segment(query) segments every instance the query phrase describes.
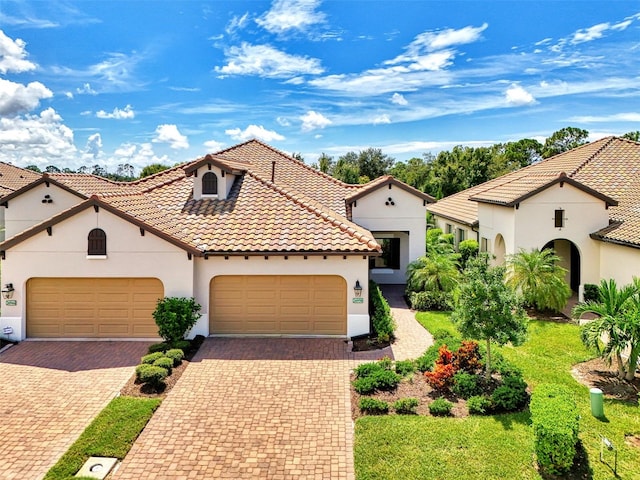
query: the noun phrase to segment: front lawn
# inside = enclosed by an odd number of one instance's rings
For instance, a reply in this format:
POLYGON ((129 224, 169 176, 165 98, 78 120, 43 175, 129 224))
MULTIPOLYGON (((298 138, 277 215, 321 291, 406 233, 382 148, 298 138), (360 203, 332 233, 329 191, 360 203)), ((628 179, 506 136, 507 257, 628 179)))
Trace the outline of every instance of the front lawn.
MULTIPOLYGON (((355 451, 355 465, 358 480, 383 479, 502 479, 506 478, 533 479, 542 478, 536 469, 533 453, 533 436, 528 411, 491 417, 443 418, 405 416, 361 417, 356 422, 355 451)), ((572 478, 611 479, 613 471, 599 461, 600 435, 608 437, 618 449, 618 475, 624 479, 640 479, 640 448, 625 442, 625 435, 640 435, 640 413, 638 406, 611 399, 605 400, 605 411, 608 421, 601 421, 591 416, 588 388, 575 380, 571 374, 572 365, 593 357, 579 341, 579 328, 572 324, 533 320, 530 324, 528 341, 520 347, 505 347, 500 349, 505 357, 523 370, 525 379, 532 388, 542 382, 557 382, 568 386, 573 393, 581 413, 580 436, 587 458, 572 478)), ((440 329, 455 330, 446 313, 427 312, 417 314, 417 320, 432 332, 440 329)), ((613 461, 612 452, 604 458, 613 461)))

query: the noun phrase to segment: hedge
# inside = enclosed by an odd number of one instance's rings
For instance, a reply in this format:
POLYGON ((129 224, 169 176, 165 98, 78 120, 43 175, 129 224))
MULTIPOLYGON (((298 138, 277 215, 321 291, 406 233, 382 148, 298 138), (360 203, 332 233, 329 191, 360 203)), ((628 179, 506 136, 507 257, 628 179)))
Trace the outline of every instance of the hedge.
POLYGON ((389 304, 383 296, 379 287, 372 279, 369 283, 370 316, 371 315, 374 332, 379 339, 385 341, 392 338, 395 327, 394 321, 391 313, 389 304))
POLYGON ((575 402, 570 392, 566 387, 556 384, 540 384, 532 394, 530 406, 532 424, 534 431, 534 445, 538 463, 544 471, 556 475, 564 474, 573 466, 578 439, 579 423, 579 413, 575 402))

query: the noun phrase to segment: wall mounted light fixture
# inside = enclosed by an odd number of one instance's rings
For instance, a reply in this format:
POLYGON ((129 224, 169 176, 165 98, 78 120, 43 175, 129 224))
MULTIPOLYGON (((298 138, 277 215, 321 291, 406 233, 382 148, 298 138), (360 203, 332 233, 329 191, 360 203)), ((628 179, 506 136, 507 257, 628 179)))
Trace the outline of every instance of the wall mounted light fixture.
POLYGON ((354 287, 354 294, 356 298, 360 298, 362 294, 363 289, 358 279, 354 287))
POLYGON ((12 283, 7 283, 2 291, 2 295, 4 299, 11 299, 13 296, 15 290, 12 283))

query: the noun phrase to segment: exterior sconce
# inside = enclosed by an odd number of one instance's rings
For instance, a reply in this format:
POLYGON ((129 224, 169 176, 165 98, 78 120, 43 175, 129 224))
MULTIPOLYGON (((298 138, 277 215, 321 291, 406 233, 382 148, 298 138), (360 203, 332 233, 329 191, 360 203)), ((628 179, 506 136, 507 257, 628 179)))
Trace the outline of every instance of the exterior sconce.
POLYGON ((7 283, 2 291, 2 295, 4 299, 11 299, 13 296, 15 290, 12 283, 7 283))
POLYGON ((355 285, 354 288, 354 294, 356 298, 360 298, 361 297, 363 288, 362 287, 359 282, 359 280, 357 280, 355 285))

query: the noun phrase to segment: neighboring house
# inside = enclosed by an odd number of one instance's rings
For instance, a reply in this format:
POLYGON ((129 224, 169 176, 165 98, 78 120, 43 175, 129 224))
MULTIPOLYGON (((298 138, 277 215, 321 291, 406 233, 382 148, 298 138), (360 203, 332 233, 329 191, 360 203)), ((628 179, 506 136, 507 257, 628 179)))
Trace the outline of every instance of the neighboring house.
POLYGON ((600 279, 614 278, 619 284, 631 283, 633 276, 640 276, 640 143, 614 137, 607 137, 553 157, 445 198, 427 208, 435 217, 437 226, 456 235, 478 240, 481 251, 486 251, 494 255, 496 263, 503 263, 506 256, 522 249, 553 247, 562 260, 562 266, 567 269, 567 281, 573 290, 582 296, 584 284, 599 283, 600 279))
MULTIPOLYGON (((0 162, 0 197, 7 195, 21 188, 39 178, 41 175, 30 170, 23 169, 4 162, 0 162)), ((4 209, 0 209, 0 241, 3 241, 5 237, 4 228, 4 209)))
POLYGON ((369 276, 383 283, 404 283, 404 271, 408 262, 424 253, 427 203, 434 199, 388 176, 363 185, 346 185, 259 141, 253 140, 131 183, 119 183, 86 174, 45 174, 0 198, 5 216, 6 240, 0 243, 3 288, 12 283, 11 299, 3 299, 0 327, 12 329, 16 338, 155 338, 158 330, 150 315, 161 296, 192 296, 204 307, 202 316, 190 334, 308 335, 349 337, 369 333, 368 286, 369 276), (355 286, 363 287, 359 298, 355 286))

